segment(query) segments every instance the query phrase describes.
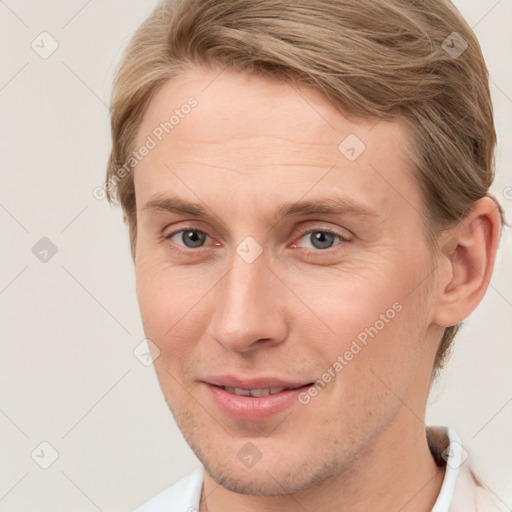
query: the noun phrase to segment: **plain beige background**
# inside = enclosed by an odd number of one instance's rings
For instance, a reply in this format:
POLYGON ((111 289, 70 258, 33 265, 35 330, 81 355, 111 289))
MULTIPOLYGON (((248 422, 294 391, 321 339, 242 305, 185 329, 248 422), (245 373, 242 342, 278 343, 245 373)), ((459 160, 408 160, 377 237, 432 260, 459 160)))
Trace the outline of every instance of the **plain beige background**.
MULTIPOLYGON (((132 353, 144 338, 135 293, 133 269, 121 211, 93 197, 93 188, 102 185, 110 143, 107 106, 114 69, 130 37, 156 4, 152 1, 49 0, 45 1, 0 0, 0 42, 2 50, 0 73, 0 234, 0 342, 0 510, 8 512, 35 511, 129 511, 199 465, 179 433, 165 404, 152 367, 143 365, 132 353)), ((447 371, 432 393, 426 423, 451 425, 462 438, 471 460, 492 490, 512 511, 512 285, 512 235, 506 229, 488 295, 459 336, 447 371)), ((455 2, 477 33, 489 66, 499 139, 497 154, 497 178, 493 190, 512 220, 512 66, 511 0, 459 0, 455 2)))

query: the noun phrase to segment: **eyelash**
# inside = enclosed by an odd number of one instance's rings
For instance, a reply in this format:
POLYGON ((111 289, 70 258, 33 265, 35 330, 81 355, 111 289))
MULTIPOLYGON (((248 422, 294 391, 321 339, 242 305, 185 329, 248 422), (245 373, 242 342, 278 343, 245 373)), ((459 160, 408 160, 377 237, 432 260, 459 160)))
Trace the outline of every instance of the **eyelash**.
MULTIPOLYGON (((332 247, 325 249, 303 249, 309 254, 313 254, 317 255, 321 253, 329 253, 344 242, 350 242, 351 239, 332 230, 323 228, 315 227, 311 228, 310 227, 299 230, 299 239, 303 238, 305 235, 316 232, 326 233, 334 236, 340 238, 340 243, 332 247)), ((180 229, 162 237, 166 241, 170 241, 171 238, 177 234, 187 231, 191 231, 205 235, 209 237, 208 233, 190 226, 180 229)), ((184 249, 173 244, 172 249, 183 254, 188 254, 192 251, 198 253, 202 252, 206 249, 205 247, 193 248, 188 248, 184 249)))

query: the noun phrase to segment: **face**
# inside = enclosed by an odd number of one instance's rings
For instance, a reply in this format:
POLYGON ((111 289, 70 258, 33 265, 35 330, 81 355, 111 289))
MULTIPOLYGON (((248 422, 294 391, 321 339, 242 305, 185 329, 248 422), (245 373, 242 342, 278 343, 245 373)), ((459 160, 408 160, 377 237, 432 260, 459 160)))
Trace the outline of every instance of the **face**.
POLYGON ((402 123, 348 118, 336 111, 317 91, 228 71, 194 69, 164 85, 150 103, 137 137, 137 148, 152 138, 157 142, 138 165, 134 175, 137 204, 136 283, 145 334, 161 351, 154 364, 163 394, 186 439, 213 478, 235 492, 258 494, 288 494, 324 481, 370 455, 386 432, 402 433, 419 420, 404 407, 421 413, 426 398, 435 346, 432 330, 434 261, 422 223, 420 193, 404 150, 410 142, 402 123), (178 109, 180 113, 168 135, 157 130, 178 109), (194 108, 182 108, 188 101, 194 108))

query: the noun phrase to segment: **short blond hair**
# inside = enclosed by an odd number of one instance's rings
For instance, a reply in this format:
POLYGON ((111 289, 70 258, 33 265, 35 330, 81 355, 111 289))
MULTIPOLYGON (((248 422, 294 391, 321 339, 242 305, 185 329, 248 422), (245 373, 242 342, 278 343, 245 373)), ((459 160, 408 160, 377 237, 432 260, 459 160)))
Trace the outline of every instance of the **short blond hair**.
MULTIPOLYGON (((407 122, 414 145, 412 159, 417 180, 422 191, 428 233, 436 233, 461 221, 477 199, 487 196, 494 177, 494 150, 496 139, 486 65, 476 35, 449 0, 177 0, 161 2, 136 32, 125 52, 114 83, 111 105, 112 152, 109 159, 105 185, 106 198, 112 203, 120 202, 129 227, 131 252, 134 259, 137 233, 136 201, 133 174, 126 169, 143 116, 151 100, 162 85, 191 65, 214 66, 314 87, 341 111, 365 118, 390 119, 399 117, 407 122)), ((446 328, 434 362, 433 379, 442 368, 459 325, 446 328)))

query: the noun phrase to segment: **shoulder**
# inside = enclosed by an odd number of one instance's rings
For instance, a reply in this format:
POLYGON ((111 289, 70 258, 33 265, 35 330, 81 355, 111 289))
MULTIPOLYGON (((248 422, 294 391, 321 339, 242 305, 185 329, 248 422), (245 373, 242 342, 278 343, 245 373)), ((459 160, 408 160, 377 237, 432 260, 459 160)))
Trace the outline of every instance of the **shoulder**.
POLYGON ((190 512, 198 510, 203 478, 203 469, 200 468, 159 493, 136 509, 135 512, 161 512, 165 510, 167 512, 190 512))
POLYGON ((480 478, 476 476, 475 472, 467 460, 468 452, 463 448, 461 440, 454 430, 449 427, 436 425, 427 427, 427 438, 430 449, 437 466, 445 466, 445 474, 441 489, 432 512, 503 512, 508 510, 487 487, 480 478))
POLYGON ((502 512, 510 510, 499 499, 480 479, 472 468, 466 464, 461 469, 459 479, 460 481, 454 496, 454 511, 457 512, 458 510, 465 511, 470 503, 465 501, 471 496, 471 504, 474 504, 476 512, 502 512))

